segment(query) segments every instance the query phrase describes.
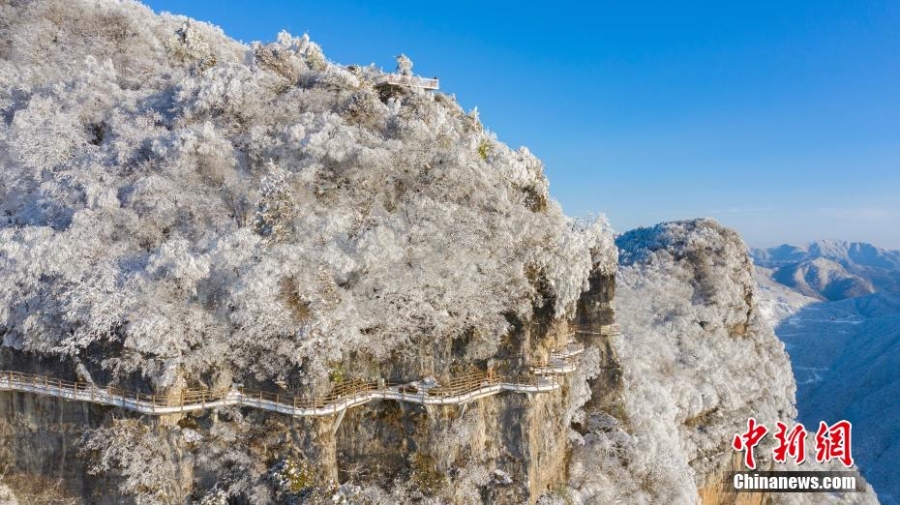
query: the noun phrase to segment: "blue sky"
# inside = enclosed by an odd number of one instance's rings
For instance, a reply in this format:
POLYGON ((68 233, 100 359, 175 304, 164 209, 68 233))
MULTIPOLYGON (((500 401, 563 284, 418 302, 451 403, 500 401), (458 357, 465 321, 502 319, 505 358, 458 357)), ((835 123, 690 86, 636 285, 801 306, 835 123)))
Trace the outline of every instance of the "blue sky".
POLYGON ((887 247, 900 247, 900 2, 853 0, 723 2, 719 1, 471 2, 254 1, 246 2, 148 0, 153 10, 176 12, 219 25, 234 39, 271 41, 282 28, 296 34, 307 32, 332 61, 394 67, 393 55, 404 52, 414 60, 417 74, 440 77, 443 91, 454 94, 466 109, 478 106, 484 124, 513 147, 525 145, 544 160, 552 194, 570 215, 606 212, 617 231, 668 220, 708 215, 739 230, 751 246, 832 238, 869 241, 887 247))

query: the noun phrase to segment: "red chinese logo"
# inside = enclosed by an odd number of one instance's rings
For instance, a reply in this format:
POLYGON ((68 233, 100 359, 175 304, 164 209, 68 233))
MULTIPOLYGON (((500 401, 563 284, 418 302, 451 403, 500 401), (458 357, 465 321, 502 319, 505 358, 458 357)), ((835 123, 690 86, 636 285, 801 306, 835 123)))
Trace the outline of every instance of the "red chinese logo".
POLYGON ((732 444, 733 448, 737 451, 745 451, 745 465, 750 469, 756 469, 756 464, 753 451, 769 430, 764 425, 757 425, 755 418, 749 418, 747 422, 747 431, 742 434, 735 435, 732 444))
POLYGON ((788 455, 798 464, 802 463, 805 459, 805 441, 807 434, 805 427, 801 424, 797 424, 788 434, 787 425, 781 422, 776 423, 777 429, 775 436, 778 444, 774 450, 774 461, 781 463, 785 463, 788 455))
MULTIPOLYGON (((815 457, 817 462, 824 463, 834 460, 838 460, 845 466, 849 468, 854 464, 851 448, 851 436, 852 426, 849 421, 843 420, 828 426, 825 422, 821 422, 815 436, 815 457)), ((789 457, 798 464, 804 463, 806 456, 806 440, 808 433, 803 424, 798 424, 789 430, 785 423, 777 422, 774 434, 777 444, 773 451, 773 460, 778 463, 786 463, 789 457)), ((744 451, 744 465, 751 470, 756 469, 756 461, 754 450, 759 443, 764 439, 768 432, 768 428, 760 424, 753 418, 749 418, 747 422, 747 431, 733 436, 732 447, 737 451, 744 451)))
POLYGON ((836 459, 840 461, 844 466, 850 468, 853 464, 853 460, 851 452, 851 434, 852 426, 849 421, 842 420, 829 427, 825 422, 821 422, 818 430, 815 435, 816 445, 816 461, 821 463, 836 459))

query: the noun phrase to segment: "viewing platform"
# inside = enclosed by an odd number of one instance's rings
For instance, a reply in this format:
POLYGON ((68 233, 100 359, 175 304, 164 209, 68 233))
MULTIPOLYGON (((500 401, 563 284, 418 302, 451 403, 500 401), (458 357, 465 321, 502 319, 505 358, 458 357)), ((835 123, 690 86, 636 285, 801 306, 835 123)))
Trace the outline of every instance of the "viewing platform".
POLYGON ((427 90, 435 90, 439 89, 439 80, 436 78, 424 78, 416 76, 392 73, 382 75, 375 79, 374 84, 376 86, 383 85, 412 87, 427 90))
POLYGON ((377 87, 381 87, 416 88, 426 90, 435 90, 439 89, 439 82, 437 78, 424 78, 413 75, 412 70, 413 63, 409 58, 402 54, 396 56, 397 67, 395 72, 381 75, 375 79, 373 84, 377 87))

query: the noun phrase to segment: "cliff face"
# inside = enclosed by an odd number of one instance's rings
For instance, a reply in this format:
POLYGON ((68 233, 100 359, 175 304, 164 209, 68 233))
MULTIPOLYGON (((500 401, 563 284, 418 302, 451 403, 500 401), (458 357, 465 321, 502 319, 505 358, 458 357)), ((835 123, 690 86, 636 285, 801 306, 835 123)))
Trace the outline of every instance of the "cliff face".
MULTIPOLYGON (((580 407, 591 398, 591 386, 607 391, 610 384, 595 376, 588 384, 585 375, 611 347, 608 341, 600 348, 590 346, 582 367, 571 379, 563 379, 562 391, 546 394, 493 396, 463 406, 429 407, 387 401, 354 409, 341 418, 296 418, 249 409, 228 408, 195 414, 143 418, 118 409, 20 393, 0 393, 0 431, 9 441, 0 457, 3 472, 22 499, 38 499, 40 485, 53 485, 55 494, 74 503, 181 503, 192 500, 218 504, 237 498, 253 503, 286 502, 331 502, 335 493, 353 503, 403 503, 420 500, 437 503, 533 503, 543 496, 557 496, 564 493, 569 454, 568 426, 586 424, 580 407)), ((565 343, 568 326, 552 321, 548 329, 536 323, 522 326, 510 341, 524 343, 541 331, 542 340, 552 344, 565 343)), ((19 367, 52 373, 52 366, 34 360, 26 366, 18 353, 7 351, 3 365, 18 363, 19 367)), ((594 401, 586 410, 600 412, 600 402, 594 401)), ((612 356, 606 355, 604 363, 615 363, 612 356)), ((599 305, 608 308, 609 298, 599 305)), ((598 321, 582 317, 581 322, 598 321)))
MULTIPOLYGON (((737 234, 708 219, 663 224, 629 232, 616 239, 620 252, 615 308, 624 335, 612 342, 623 375, 620 399, 621 409, 608 409, 612 417, 599 414, 573 452, 569 484, 573 495, 587 503, 697 503, 752 503, 772 501, 779 503, 878 502, 872 493, 771 495, 735 495, 724 490, 725 472, 743 467, 731 447, 732 436, 743 431, 750 416, 771 427, 778 420, 791 425, 796 415, 794 404, 795 383, 783 345, 760 316, 747 248, 737 234)), ((771 465, 771 439, 756 450, 762 468, 791 470, 797 467, 771 465)))
POLYGON ((157 16, 136 2, 46 0, 0 4, 0 368, 127 388, 174 399, 187 390, 248 387, 310 400, 365 379, 401 383, 428 378, 443 384, 471 373, 523 377, 574 336, 586 348, 574 373, 558 376, 560 391, 535 394, 502 393, 461 406, 424 406, 382 400, 335 416, 298 418, 235 406, 154 417, 23 393, 0 392, 1 473, 21 501, 52 492, 78 503, 286 503, 297 502, 430 503, 693 502, 727 463, 726 441, 750 414, 764 420, 792 418, 793 384, 783 349, 757 318, 745 248, 735 234, 706 221, 666 225, 621 236, 622 264, 606 222, 573 222, 550 197, 540 161, 523 148, 514 151, 484 130, 475 112, 464 113, 451 96, 408 88, 375 88, 380 70, 332 64, 309 38, 282 34, 271 44, 242 45, 213 27, 171 15, 157 16), (624 336, 607 331, 620 318, 624 336))
MULTIPOLYGON (((310 39, 282 34, 271 44, 240 45, 209 25, 178 16, 156 15, 134 1, 45 0, 34 2, 0 2, 0 337, 0 368, 129 388, 159 397, 177 398, 183 390, 248 387, 312 400, 360 379, 404 383, 432 376, 439 384, 475 372, 519 376, 565 343, 589 274, 615 264, 611 233, 602 220, 585 224, 568 219, 550 197, 540 161, 525 149, 511 150, 447 95, 410 88, 378 89, 376 68, 334 65, 310 39)), ((297 419, 246 409, 147 418, 114 409, 79 405, 3 392, 3 431, 18 440, 3 456, 4 473, 64 480, 68 492, 85 500, 136 500, 145 503, 232 500, 260 503, 329 497, 339 483, 357 482, 363 495, 388 502, 411 493, 468 504, 473 498, 510 503, 531 501, 564 481, 567 440, 563 435, 578 405, 570 405, 569 389, 577 389, 581 403, 590 397, 585 388, 562 380, 562 393, 529 395, 500 394, 463 409, 406 407, 386 401, 336 418, 297 419), (115 494, 97 493, 102 478, 116 481, 115 494), (64 476, 48 471, 61 461, 72 463, 64 476), (43 444, 27 457, 29 444, 43 444)))
POLYGON ((669 465, 670 473, 680 474, 685 491, 716 484, 715 479, 731 461, 730 439, 744 427, 748 416, 770 425, 795 418, 794 399, 795 387, 787 355, 771 329, 760 319, 754 298, 751 263, 741 237, 709 220, 667 224, 626 234, 617 241, 623 251, 621 303, 623 327, 636 337, 626 351, 633 366, 630 380, 634 385, 628 403, 640 411, 640 428, 658 439, 652 458, 669 465), (665 455, 674 450, 677 457, 665 455))

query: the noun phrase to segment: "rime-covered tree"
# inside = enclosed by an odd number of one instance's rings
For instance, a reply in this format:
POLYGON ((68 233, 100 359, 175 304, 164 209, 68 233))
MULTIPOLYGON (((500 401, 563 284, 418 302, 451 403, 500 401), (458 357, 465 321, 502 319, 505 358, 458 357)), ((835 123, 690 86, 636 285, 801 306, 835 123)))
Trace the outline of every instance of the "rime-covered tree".
POLYGON ((556 315, 570 314, 592 263, 590 248, 610 238, 604 223, 587 226, 572 223, 550 197, 540 161, 524 148, 513 150, 497 140, 448 96, 415 91, 381 102, 371 83, 378 71, 370 67, 346 68, 328 61, 309 38, 280 34, 274 43, 243 45, 227 38, 216 27, 168 14, 158 16, 134 1, 49 1, 1 4, 0 99, 0 276, 0 335, 5 346, 83 360, 118 377, 140 373, 166 388, 182 377, 200 377, 214 370, 231 370, 237 379, 292 375, 307 385, 326 387, 329 365, 359 352, 377 361, 430 342, 476 334, 469 358, 478 360, 494 354, 513 314, 527 320, 537 299, 550 297, 556 315), (549 292, 540 292, 533 278, 538 271, 549 292), (107 349, 101 358, 86 351, 93 345, 107 349))

